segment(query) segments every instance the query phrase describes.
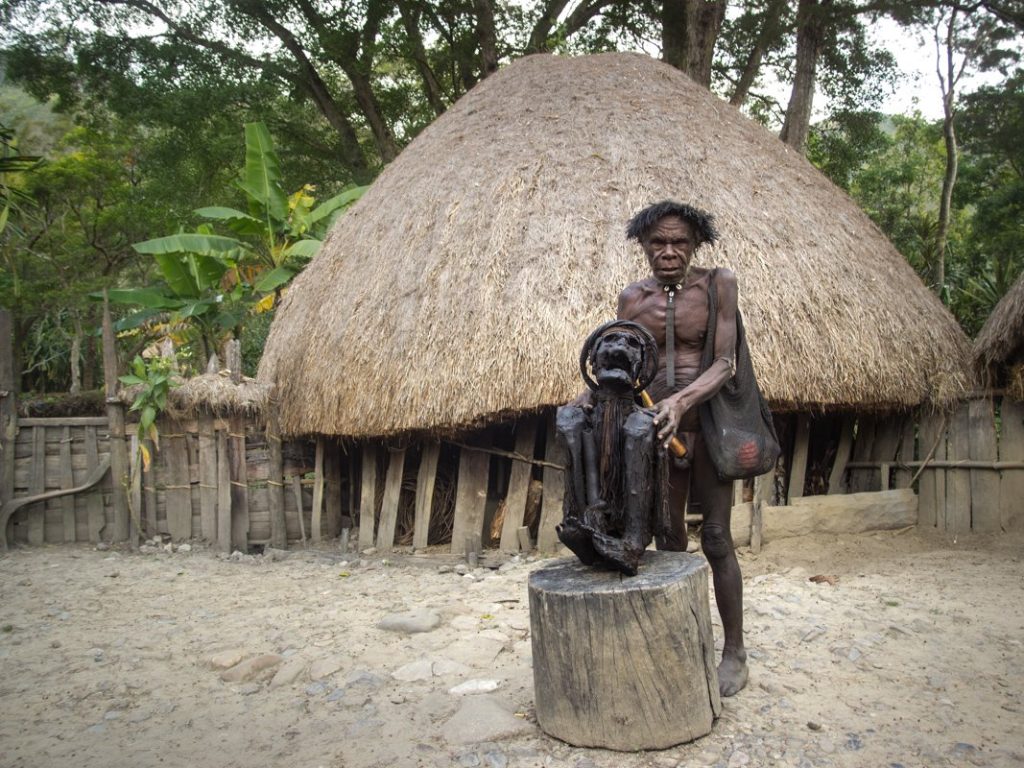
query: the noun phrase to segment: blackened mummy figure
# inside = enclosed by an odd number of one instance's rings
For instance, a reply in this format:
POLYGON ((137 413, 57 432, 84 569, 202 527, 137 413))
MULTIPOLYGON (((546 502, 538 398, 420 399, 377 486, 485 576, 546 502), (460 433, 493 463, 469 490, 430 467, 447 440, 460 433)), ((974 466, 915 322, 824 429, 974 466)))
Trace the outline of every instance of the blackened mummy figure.
POLYGON ((670 528, 667 485, 667 454, 660 449, 653 411, 640 407, 638 397, 658 370, 657 345, 651 333, 635 322, 616 320, 598 327, 586 341, 580 355, 580 371, 593 395, 590 405, 564 405, 557 412, 556 431, 568 459, 562 523, 556 530, 560 540, 586 564, 610 567, 635 576, 643 553, 655 535, 660 536, 670 528))

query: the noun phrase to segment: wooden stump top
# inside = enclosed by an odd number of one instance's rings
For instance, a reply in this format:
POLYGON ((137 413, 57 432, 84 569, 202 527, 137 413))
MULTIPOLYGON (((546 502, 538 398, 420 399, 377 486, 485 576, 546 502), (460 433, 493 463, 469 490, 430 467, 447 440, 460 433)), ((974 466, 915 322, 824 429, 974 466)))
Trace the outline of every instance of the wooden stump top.
POLYGON ((534 572, 529 578, 529 586, 548 593, 577 595, 583 592, 600 594, 627 591, 663 589, 688 578, 692 574, 709 568, 707 562, 699 556, 683 553, 657 551, 649 550, 644 553, 636 576, 626 576, 615 570, 597 568, 583 564, 575 557, 561 559, 534 572))

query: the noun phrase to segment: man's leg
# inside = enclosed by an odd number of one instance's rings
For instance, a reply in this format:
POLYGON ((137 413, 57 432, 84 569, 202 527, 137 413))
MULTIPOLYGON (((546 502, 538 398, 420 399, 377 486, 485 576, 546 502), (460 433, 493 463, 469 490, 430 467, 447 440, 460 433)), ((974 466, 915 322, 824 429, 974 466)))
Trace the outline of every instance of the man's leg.
POLYGON ((702 437, 698 437, 694 444, 692 491, 694 504, 699 504, 703 519, 701 539, 703 553, 711 565, 716 599, 724 630, 724 643, 722 659, 717 671, 721 696, 732 696, 746 685, 748 674, 743 636, 742 579, 731 536, 730 525, 732 497, 732 481, 720 481, 708 454, 702 437))

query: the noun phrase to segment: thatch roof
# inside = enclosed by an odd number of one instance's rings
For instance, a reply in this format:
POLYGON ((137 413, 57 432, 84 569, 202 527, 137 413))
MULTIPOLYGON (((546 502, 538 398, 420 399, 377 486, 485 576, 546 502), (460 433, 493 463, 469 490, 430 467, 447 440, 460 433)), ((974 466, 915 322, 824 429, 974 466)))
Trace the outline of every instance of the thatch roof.
POLYGON ((580 390, 577 351, 591 329, 614 316, 618 291, 648 273, 640 248, 624 240, 624 223, 638 208, 670 196, 715 213, 723 239, 716 247, 703 249, 697 261, 735 269, 756 367, 765 393, 777 406, 907 406, 952 395, 966 384, 970 342, 890 243, 849 198, 773 135, 669 66, 637 54, 606 54, 579 59, 541 55, 522 59, 483 81, 413 141, 331 231, 320 253, 290 289, 271 329, 258 378, 278 384, 284 432, 370 436, 425 429, 447 430, 566 401, 580 390))
MULTIPOLYGON (((219 417, 239 416, 260 418, 265 414, 271 398, 272 385, 244 376, 238 384, 233 382, 228 371, 217 373, 208 373, 189 378, 174 379, 168 395, 165 413, 170 418, 194 418, 201 415, 211 415, 219 417)), ((119 389, 119 399, 128 406, 133 402, 141 384, 119 389)))
POLYGON ((973 349, 974 363, 980 377, 995 385, 1005 383, 1012 369, 1024 363, 1024 275, 1023 273, 995 307, 976 338, 973 349))

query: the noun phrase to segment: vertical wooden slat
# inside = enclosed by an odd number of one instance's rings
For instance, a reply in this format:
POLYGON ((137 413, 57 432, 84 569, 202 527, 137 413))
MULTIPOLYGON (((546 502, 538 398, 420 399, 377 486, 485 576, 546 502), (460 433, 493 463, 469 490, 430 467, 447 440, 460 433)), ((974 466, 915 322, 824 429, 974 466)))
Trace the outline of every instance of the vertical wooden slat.
POLYGON ((232 546, 243 552, 248 552, 248 535, 250 530, 246 452, 245 422, 241 417, 233 416, 228 421, 231 434, 228 441, 228 451, 231 480, 231 515, 232 527, 231 536, 232 546))
POLYGON ((228 453, 228 436, 225 430, 217 430, 217 547, 220 552, 231 552, 232 546, 232 504, 230 460, 228 453))
POLYGON ((754 486, 751 525, 751 539, 750 544, 752 552, 757 553, 761 551, 763 539, 763 511, 765 507, 770 506, 773 500, 775 491, 775 475, 774 469, 770 472, 754 478, 754 486))
POLYGON ((887 417, 881 417, 876 420, 875 434, 869 459, 888 466, 882 467, 877 480, 878 489, 872 483, 872 490, 888 490, 891 485, 891 478, 890 469, 895 460, 900 444, 902 429, 902 418, 896 414, 892 414, 887 417))
MULTIPOLYGON (((564 486, 564 476, 563 471, 550 466, 544 466, 542 478, 543 490, 540 520, 537 539, 537 550, 542 553, 550 553, 555 551, 560 544, 554 527, 561 522, 563 514, 564 486)), ((548 418, 546 440, 545 461, 562 466, 567 462, 564 452, 556 437, 554 414, 548 418)))
POLYGON ((142 457, 139 445, 139 439, 137 434, 133 434, 130 441, 129 464, 129 473, 130 481, 128 493, 129 508, 132 534, 129 538, 134 547, 138 545, 138 537, 142 524, 142 457))
POLYGON ((103 359, 106 405, 110 436, 110 446, 113 508, 114 514, 111 535, 112 541, 123 541, 129 537, 130 531, 127 496, 126 496, 129 469, 127 447, 125 440, 125 420, 124 407, 117 398, 118 384, 118 368, 116 346, 106 289, 104 292, 104 301, 102 330, 103 348, 103 359))
POLYGON ((294 474, 291 478, 291 486, 295 501, 298 519, 298 525, 300 533, 300 540, 304 549, 307 545, 307 541, 305 529, 304 512, 303 497, 300 477, 294 474))
POLYGON ((848 415, 843 418, 837 452, 830 474, 828 490, 828 494, 842 494, 844 489, 844 478, 851 451, 853 440, 854 416, 848 415))
MULTIPOLYGON (((969 471, 961 469, 949 469, 947 473, 947 495, 945 512, 946 522, 946 530, 956 535, 969 533, 971 520, 970 475, 969 471)), ((960 461, 969 459, 969 408, 967 403, 961 403, 953 415, 949 426, 948 457, 950 461, 960 461)))
MULTIPOLYGON (((852 457, 854 462, 869 461, 873 455, 876 427, 876 419, 872 416, 860 415, 857 420, 857 430, 853 448, 852 457)), ((849 492, 852 493, 879 490, 877 472, 872 469, 851 469, 849 479, 849 492)))
MULTIPOLYGON (((997 532, 1001 530, 1000 518, 999 475, 997 471, 986 469, 971 469, 969 473, 971 504, 971 530, 982 533, 997 532)), ((972 461, 996 461, 998 456, 995 420, 992 400, 988 398, 971 399, 968 406, 969 430, 969 456, 972 461)))
MULTIPOLYGON (((905 417, 901 422, 900 443, 897 456, 897 463, 903 463, 913 461, 915 456, 916 422, 916 417, 912 414, 905 417)), ((910 482, 916 470, 912 469, 897 469, 894 473, 893 487, 898 489, 910 487, 910 482)))
POLYGON ((433 494, 435 485, 440 448, 439 442, 430 441, 423 446, 418 474, 415 504, 414 534, 413 547, 417 549, 428 546, 429 540, 429 531, 432 508, 433 494))
POLYGON ((311 517, 311 542, 318 545, 321 541, 321 534, 324 480, 324 441, 323 437, 318 437, 316 444, 314 482, 314 487, 311 517))
MULTIPOLYGON (((88 532, 88 540, 92 543, 98 543, 101 539, 101 534, 105 524, 102 488, 102 481, 86 493, 86 508, 88 532)), ((87 426, 85 430, 85 440, 87 471, 90 476, 99 464, 97 431, 95 427, 87 426)))
POLYGON ((490 460, 489 454, 463 447, 460 453, 451 548, 452 554, 466 554, 466 537, 482 537, 486 503, 490 460))
POLYGON ((17 383, 14 363, 12 321, 10 310, 0 308, 0 506, 14 497, 15 443, 17 431, 17 414, 16 395, 17 383))
POLYGON ((803 497, 808 457, 811 421, 810 417, 806 414, 798 414, 788 490, 788 497, 792 499, 803 497))
POLYGON ((167 421, 166 426, 166 433, 161 440, 168 470, 168 480, 165 493, 167 526, 173 541, 183 541, 191 538, 192 512, 192 505, 187 444, 183 433, 184 425, 175 421, 167 421))
POLYGON ((389 461, 386 474, 380 521, 378 528, 376 541, 378 550, 385 552, 392 550, 394 542, 406 449, 388 450, 389 461))
POLYGON ((287 538, 284 501, 283 468, 283 452, 276 406, 272 401, 267 407, 266 428, 266 437, 268 444, 269 463, 268 476, 268 497, 270 513, 271 535, 271 546, 283 549, 287 547, 287 538))
POLYGON ((374 546, 375 523, 376 518, 377 450, 374 445, 363 445, 361 458, 362 470, 359 515, 359 550, 364 550, 374 546))
POLYGON ((744 480, 735 480, 733 483, 733 500, 732 502, 733 506, 737 506, 743 503, 744 480))
MULTIPOLYGON (((524 461, 514 461, 511 468, 509 488, 506 498, 505 516, 503 522, 499 546, 502 551, 518 551, 520 547, 518 532, 523 522, 533 465, 524 461)), ((524 417, 519 420, 516 427, 516 435, 515 452, 528 459, 533 459, 536 434, 537 419, 524 417)))
POLYGON ((215 542, 217 538, 217 498, 218 486, 217 441, 212 414, 204 414, 199 417, 198 429, 200 511, 200 528, 202 537, 209 542, 215 542))
POLYGON ((341 520, 342 512, 341 503, 342 495, 341 490, 342 456, 341 445, 339 441, 334 439, 326 441, 324 455, 324 506, 323 523, 324 535, 329 539, 337 538, 341 530, 341 520))
MULTIPOLYGON (((60 447, 60 488, 65 489, 75 488, 73 473, 71 453, 72 455, 71 432, 70 427, 65 426, 62 431, 60 447)), ((71 494, 61 497, 62 513, 63 542, 72 543, 76 541, 75 528, 75 496, 71 494)))
MULTIPOLYGON (((1000 409, 1001 432, 999 444, 1000 461, 1013 462, 1024 462, 1024 403, 1016 401, 1008 396, 1003 396, 1000 409)), ((1000 484, 1000 521, 1002 529, 1008 531, 1018 531, 1024 529, 1024 469, 1010 469, 1001 471, 1000 484)))
MULTIPOLYGON (((45 427, 37 426, 33 428, 31 478, 30 495, 37 495, 45 492, 45 427)), ((38 546, 44 544, 45 524, 45 502, 30 505, 26 508, 28 544, 38 546)))
POLYGON ((146 534, 150 537, 156 536, 159 531, 158 520, 158 505, 155 470, 158 454, 156 447, 152 440, 146 439, 145 444, 150 453, 151 461, 148 467, 144 465, 142 469, 142 477, 143 505, 145 509, 146 523, 146 534))

